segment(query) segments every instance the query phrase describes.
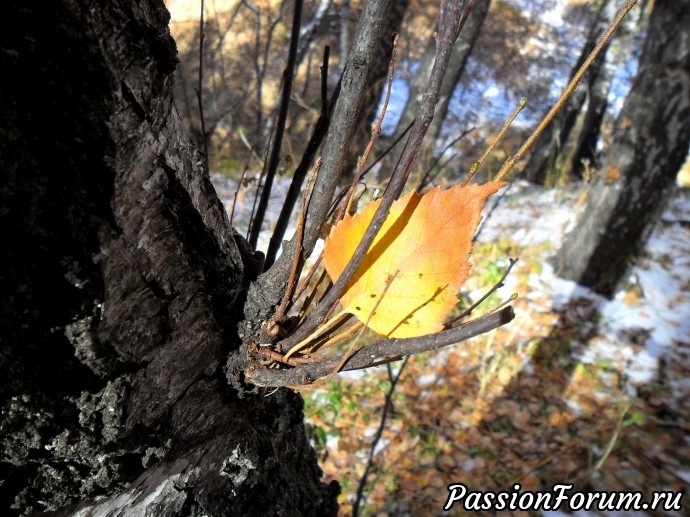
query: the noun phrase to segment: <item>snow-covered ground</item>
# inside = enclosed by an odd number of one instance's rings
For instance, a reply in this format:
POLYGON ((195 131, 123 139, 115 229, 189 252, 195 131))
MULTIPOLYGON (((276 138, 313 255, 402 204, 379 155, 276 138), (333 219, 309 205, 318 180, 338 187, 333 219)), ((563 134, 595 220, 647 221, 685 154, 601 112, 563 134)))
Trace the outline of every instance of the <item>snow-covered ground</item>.
MULTIPOLYGON (((544 259, 540 273, 529 276, 529 292, 521 294, 534 299, 549 300, 553 309, 561 309, 574 299, 587 299, 597 314, 597 335, 577 358, 585 365, 607 360, 617 371, 624 372, 631 389, 658 377, 660 363, 672 364, 682 370, 668 377, 675 398, 683 400, 690 391, 690 376, 686 376, 690 351, 690 193, 687 189, 676 192, 655 228, 641 257, 628 273, 627 289, 618 292, 611 301, 570 281, 556 277, 550 264, 544 259)), ((553 252, 561 243, 566 232, 573 228, 584 205, 577 200, 583 192, 574 187, 543 191, 519 180, 491 215, 480 234, 479 242, 490 242, 507 235, 525 248, 549 244, 544 250, 553 252)), ((506 283, 506 291, 518 290, 514 275, 506 283)))

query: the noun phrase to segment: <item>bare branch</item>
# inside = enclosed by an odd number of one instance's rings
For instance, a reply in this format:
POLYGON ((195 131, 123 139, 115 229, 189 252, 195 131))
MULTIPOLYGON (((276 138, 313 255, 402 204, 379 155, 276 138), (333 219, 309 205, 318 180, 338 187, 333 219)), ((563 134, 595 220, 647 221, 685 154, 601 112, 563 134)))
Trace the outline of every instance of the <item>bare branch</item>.
POLYGON ((238 197, 241 188, 243 187, 246 174, 249 168, 250 163, 254 153, 255 145, 256 144, 252 144, 248 157, 236 187, 233 199, 232 207, 230 213, 230 224, 232 227, 238 197))
POLYGON ((409 356, 406 356, 395 375, 393 375, 390 364, 387 364, 388 374, 390 384, 385 396, 384 406, 381 415, 379 425, 371 444, 365 469, 360 479, 356 493, 356 497, 353 505, 352 516, 355 517, 359 516, 359 511, 363 498, 369 472, 373 464, 373 460, 377 446, 383 434, 388 415, 393 407, 392 397, 395 391, 398 382, 409 360, 409 356))
POLYGON ((298 64, 302 62, 313 41, 316 34, 323 21, 325 16, 331 5, 331 0, 324 0, 319 3, 316 11, 308 22, 301 30, 297 54, 297 62, 298 64))
POLYGON ((471 314, 473 310, 477 308, 482 303, 498 289, 503 287, 505 280, 518 259, 509 258, 509 265, 500 280, 486 293, 477 301, 459 315, 445 323, 444 328, 451 328, 455 323, 471 314))
POLYGON ((294 0, 294 7, 291 36, 287 64, 283 76, 283 87, 279 112, 266 173, 264 186, 252 225, 249 238, 249 242, 252 247, 256 247, 268 204, 276 171, 280 160, 280 154, 287 117, 294 74, 302 11, 303 0, 294 0))
MULTIPOLYGON (((370 170, 379 163, 398 145, 411 129, 414 123, 414 119, 405 129, 374 161, 374 162, 367 167, 362 174, 360 181, 367 175, 370 170)), ((332 215, 340 204, 343 198, 349 191, 349 186, 348 188, 342 189, 336 196, 332 204, 328 214, 329 218, 332 215)))
POLYGON ((637 4, 638 0, 628 0, 625 6, 620 10, 613 23, 599 41, 594 49, 568 84, 558 100, 517 152, 512 156, 508 158, 493 181, 501 181, 532 146, 536 140, 560 110, 573 92, 577 87, 587 70, 597 56, 606 45, 615 31, 629 11, 637 4))
MULTIPOLYGON (((431 335, 413 338, 387 340, 375 343, 358 350, 347 360, 342 369, 344 371, 366 368, 413 354, 437 349, 464 341, 478 335, 488 332, 512 321, 515 315, 511 305, 501 310, 478 318, 460 326, 431 335)), ((270 369, 262 367, 249 368, 245 373, 247 380, 256 385, 274 387, 302 386, 310 384, 316 380, 329 374, 342 361, 343 355, 339 355, 316 363, 302 365, 289 369, 270 369)))
POLYGON ((473 127, 464 131, 458 136, 450 141, 443 149, 425 172, 416 190, 419 194, 427 185, 431 185, 443 168, 457 155, 455 154, 441 166, 437 172, 432 175, 431 173, 434 168, 440 161, 445 153, 456 143, 464 138, 477 128, 473 127))
POLYGON ((397 32, 393 37, 391 56, 389 64, 388 80, 386 92, 383 105, 379 116, 371 130, 371 136, 368 144, 363 153, 359 158, 357 162, 357 170, 354 176, 350 187, 349 194, 338 213, 333 223, 337 223, 342 219, 352 203, 357 185, 364 173, 364 166, 380 134, 383 121, 385 117, 391 93, 395 70, 395 62, 398 37, 397 32))
MULTIPOLYGON (((322 150, 323 163, 317 178, 307 211, 307 219, 303 242, 304 256, 310 255, 319 236, 323 223, 326 219, 337 183, 350 152, 349 147, 363 99, 366 93, 374 55, 381 40, 381 32, 390 2, 385 0, 366 0, 362 12, 346 67, 341 80, 343 87, 331 115, 331 120, 322 150)), ((295 237, 283 248, 283 253, 266 273, 250 286, 247 305, 261 313, 251 317, 266 318, 279 301, 290 274, 292 253, 295 247, 295 237)))
POLYGON ((328 69, 330 50, 330 46, 324 48, 323 60, 321 68, 321 111, 301 160, 295 171, 277 222, 270 240, 266 255, 265 270, 269 269, 275 261, 298 197, 307 172, 326 133, 329 123, 329 106, 336 102, 340 90, 336 89, 330 102, 327 96, 328 69))
POLYGON ((516 108, 510 116, 504 123, 498 134, 493 140, 489 146, 478 160, 472 164, 461 185, 466 186, 474 176, 488 156, 503 138, 510 127, 518 115, 524 108, 527 104, 527 97, 522 97, 518 103, 516 108))
POLYGON ((420 106, 420 111, 411 131, 410 137, 379 206, 352 257, 336 282, 315 311, 293 335, 280 343, 282 352, 288 350, 301 341, 318 327, 337 302, 347 284, 361 263, 379 230, 382 226, 394 201, 398 198, 406 183, 427 129, 433 117, 443 78, 455 40, 468 13, 463 16, 463 2, 445 0, 442 5, 436 58, 427 87, 420 106))
POLYGON ((301 255, 301 243, 303 236, 303 232, 306 215, 306 208, 308 199, 311 193, 314 177, 318 170, 321 164, 321 159, 318 159, 312 168, 304 194, 298 222, 297 235, 297 244, 293 258, 293 263, 291 272, 287 287, 283 296, 283 299, 275 314, 275 321, 280 322, 284 320, 287 312, 288 307, 298 280, 298 272, 300 268, 301 255))

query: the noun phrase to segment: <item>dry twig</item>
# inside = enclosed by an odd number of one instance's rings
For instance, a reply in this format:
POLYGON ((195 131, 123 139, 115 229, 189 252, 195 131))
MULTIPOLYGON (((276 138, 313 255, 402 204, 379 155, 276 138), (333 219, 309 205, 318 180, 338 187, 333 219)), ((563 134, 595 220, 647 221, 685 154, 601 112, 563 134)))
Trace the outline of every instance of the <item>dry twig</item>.
POLYGON ((329 292, 322 300, 319 306, 294 335, 280 343, 281 350, 287 351, 300 342, 322 323, 324 319, 336 304, 345 287, 361 263, 383 224, 393 203, 400 195, 407 181, 423 138, 433 117, 442 81, 454 43, 467 15, 463 16, 462 6, 460 2, 447 0, 442 3, 436 58, 418 116, 412 128, 410 138, 405 148, 400 162, 393 175, 377 209, 369 225, 349 262, 329 292))
POLYGON ((590 54, 566 87, 558 100, 517 152, 512 156, 508 158, 493 181, 501 181, 532 146, 536 140, 560 110, 578 85, 592 62, 606 45, 615 31, 629 11, 637 4, 638 0, 628 0, 625 6, 620 10, 611 26, 601 38, 590 54))
POLYGON ((287 64, 283 76, 283 87, 277 121, 266 173, 264 186, 251 228, 249 238, 249 242, 252 248, 256 248, 272 188, 273 181, 280 159, 280 154, 287 116, 296 62, 297 46, 299 38, 303 0, 294 0, 294 7, 291 36, 287 64))
MULTIPOLYGON (((515 316, 512 306, 508 306, 496 312, 477 318, 457 327, 430 335, 415 338, 395 339, 376 342, 354 352, 341 369, 345 371, 371 367, 412 354, 429 351, 456 344, 509 323, 515 316)), ((250 367, 245 373, 247 380, 255 385, 271 387, 294 387, 310 385, 316 380, 329 374, 342 360, 343 354, 321 361, 288 369, 270 369, 258 366, 250 367)))
POLYGON ((329 102, 327 94, 328 70, 330 47, 326 46, 324 50, 321 71, 321 111, 300 162, 295 171, 283 205, 270 240, 266 255, 265 266, 266 271, 275 262, 278 250, 281 245, 292 213, 308 170, 327 131, 330 119, 330 108, 337 100, 340 89, 336 88, 329 102))
POLYGON ((298 222, 296 246, 295 248, 292 267, 287 287, 280 305, 276 311, 273 320, 281 322, 285 319, 287 310, 298 279, 298 271, 301 259, 302 243, 307 206, 313 184, 314 177, 317 173, 321 165, 321 159, 317 159, 311 171, 304 194, 298 222))

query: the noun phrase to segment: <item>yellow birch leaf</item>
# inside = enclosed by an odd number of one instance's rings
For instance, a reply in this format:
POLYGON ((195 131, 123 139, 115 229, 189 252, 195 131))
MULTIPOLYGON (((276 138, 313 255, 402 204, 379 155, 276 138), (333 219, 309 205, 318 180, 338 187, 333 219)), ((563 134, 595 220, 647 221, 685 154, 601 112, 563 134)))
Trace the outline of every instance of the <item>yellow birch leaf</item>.
MULTIPOLYGON (((472 247, 471 239, 481 219, 481 212, 487 197, 508 183, 502 182, 490 182, 482 185, 455 186, 443 191, 438 187, 423 195, 411 192, 397 200, 364 259, 350 281, 340 299, 344 311, 352 314, 374 331, 385 336, 399 338, 420 336, 443 330, 443 321, 457 303, 457 293, 469 274, 469 257, 472 247)), ((344 269, 365 232, 380 202, 375 201, 353 216, 348 215, 332 229, 324 248, 324 266, 332 281, 336 281, 344 269)))

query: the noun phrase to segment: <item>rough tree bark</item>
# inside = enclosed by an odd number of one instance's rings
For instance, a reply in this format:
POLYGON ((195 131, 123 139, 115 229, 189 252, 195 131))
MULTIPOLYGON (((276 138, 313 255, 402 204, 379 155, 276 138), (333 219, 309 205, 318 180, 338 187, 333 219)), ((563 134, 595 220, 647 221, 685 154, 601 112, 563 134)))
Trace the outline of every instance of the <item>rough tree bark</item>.
MULTIPOLYGON (((581 83, 536 143, 524 168, 527 179, 532 182, 540 184, 547 183, 554 170, 558 159, 581 111, 592 85, 596 82, 597 77, 605 67, 606 54, 610 43, 592 63, 581 83)), ((615 18, 618 6, 611 0, 602 1, 579 57, 572 70, 570 78, 574 76, 615 18)))
POLYGON ((249 391, 240 382, 231 388, 225 379, 224 360, 238 353, 245 286, 259 274, 254 257, 231 226, 202 166, 203 161, 186 135, 172 101, 172 79, 176 61, 175 45, 168 32, 168 14, 161 0, 114 0, 94 4, 85 0, 63 0, 46 7, 17 1, 5 6, 6 28, 0 39, 0 118, 2 122, 0 194, 0 312, 1 417, 0 507, 24 514, 48 511, 69 515, 335 515, 338 487, 320 482, 321 473, 303 426, 301 397, 283 389, 271 395, 249 391))
POLYGON ((690 0, 658 0, 654 3, 637 75, 616 123, 614 139, 607 157, 607 165, 591 188, 583 215, 555 257, 556 273, 572 280, 610 297, 624 276, 631 261, 638 255, 674 188, 676 175, 687 155, 690 142, 690 19, 690 0))

